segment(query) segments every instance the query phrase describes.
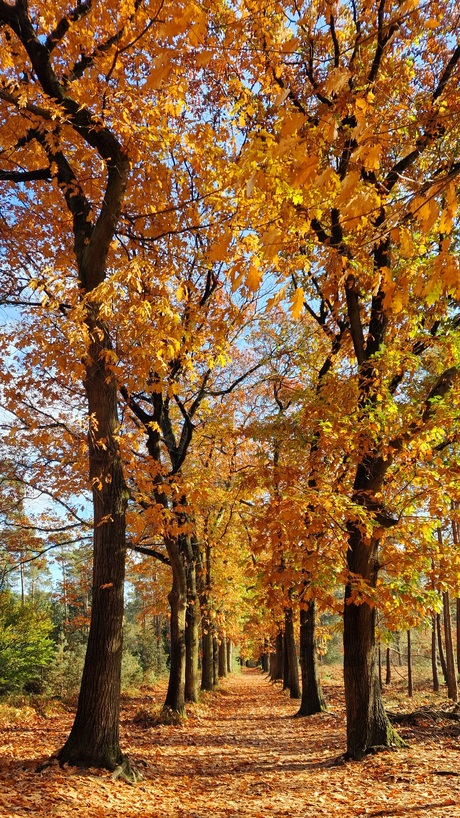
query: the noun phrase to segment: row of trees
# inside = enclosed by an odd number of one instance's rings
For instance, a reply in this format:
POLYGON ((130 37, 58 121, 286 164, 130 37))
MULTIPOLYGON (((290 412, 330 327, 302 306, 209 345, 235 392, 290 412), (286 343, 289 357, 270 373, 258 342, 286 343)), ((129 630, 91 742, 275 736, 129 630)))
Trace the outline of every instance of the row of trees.
MULTIPOLYGON (((91 488, 93 551, 91 623, 77 715, 59 760, 114 767, 123 762, 118 729, 124 586, 127 548, 164 563, 171 568, 171 674, 166 704, 178 710, 197 693, 198 625, 201 618, 203 667, 210 667, 212 620, 219 617, 222 634, 243 597, 246 629, 260 628, 262 604, 266 620, 282 618, 288 636, 295 609, 301 609, 303 644, 314 646, 315 607, 337 607, 337 587, 346 587, 343 614, 348 757, 361 758, 371 746, 399 742, 385 714, 375 671, 375 610, 435 608, 432 593, 456 584, 456 559, 432 534, 456 516, 458 485, 458 320, 457 201, 460 44, 455 3, 379 2, 215 3, 211 9, 191 0, 173 4, 136 0, 113 6, 86 2, 37 4, 0 2, 0 180, 3 198, 1 275, 7 321, 2 338, 6 464, 4 486, 26 486, 58 500, 63 511, 58 522, 45 515, 31 526, 61 545, 87 533, 85 497, 91 488), (228 586, 213 582, 220 570, 228 586)), ((302 668, 305 690, 316 673, 307 663, 302 668)))

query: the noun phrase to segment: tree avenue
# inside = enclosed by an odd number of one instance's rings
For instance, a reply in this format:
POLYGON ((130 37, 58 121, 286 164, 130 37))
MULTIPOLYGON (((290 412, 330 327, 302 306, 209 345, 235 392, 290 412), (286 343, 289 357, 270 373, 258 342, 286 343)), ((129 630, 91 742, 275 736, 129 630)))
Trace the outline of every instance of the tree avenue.
MULTIPOLYGON (((399 522, 387 501, 386 478, 398 457, 417 458, 412 448, 417 437, 440 448, 449 443, 449 424, 444 424, 449 402, 456 406, 458 356, 456 302, 459 294, 454 223, 457 206, 456 181, 460 168, 455 158, 458 145, 458 67, 460 47, 456 42, 456 15, 454 5, 421 7, 414 1, 396 4, 383 2, 372 4, 301 4, 259 14, 255 3, 246 22, 254 46, 247 68, 263 85, 255 103, 243 116, 249 136, 242 160, 247 180, 247 194, 254 204, 254 224, 263 225, 254 243, 274 275, 291 278, 294 288, 291 312, 298 316, 304 309, 323 334, 330 348, 318 373, 318 406, 326 408, 330 399, 323 393, 334 385, 345 409, 341 459, 346 470, 337 489, 349 499, 344 519, 347 572, 344 613, 344 648, 349 757, 360 758, 371 746, 391 744, 398 740, 385 715, 375 676, 375 591, 379 567, 379 547, 385 533, 399 522)), ((324 449, 325 427, 320 423, 309 452, 314 462, 324 449)), ((329 429, 337 434, 337 416, 329 429)), ((309 487, 316 488, 315 473, 309 487)))
MULTIPOLYGON (((206 16, 195 3, 185 4, 178 24, 179 7, 133 2, 116 9, 80 2, 72 9, 62 2, 46 5, 21 2, 0 4, 2 51, 1 82, 2 127, 2 167, 0 173, 8 214, 2 226, 5 254, 3 270, 6 291, 26 301, 31 291, 44 295, 43 300, 65 324, 73 369, 80 369, 87 400, 89 478, 93 496, 94 542, 92 613, 90 633, 78 709, 72 732, 60 753, 60 760, 114 767, 123 761, 118 734, 125 550, 125 515, 128 496, 119 444, 120 425, 117 406, 119 382, 116 375, 116 341, 110 331, 110 315, 118 287, 142 288, 142 269, 131 263, 140 240, 135 229, 140 220, 150 239, 175 230, 174 217, 180 207, 190 224, 195 212, 193 185, 184 186, 171 177, 181 133, 171 125, 185 107, 191 53, 195 54, 206 33, 206 16), (174 186, 176 201, 167 193, 174 186), (118 270, 122 283, 111 277, 118 270), (183 64, 177 63, 177 54, 182 53, 183 64)), ((56 357, 54 367, 64 370, 69 362, 56 357)))
MULTIPOLYGON (((201 625, 202 689, 211 689, 226 669, 226 636, 259 643, 262 653, 279 648, 271 676, 283 675, 293 697, 300 697, 295 638, 300 633, 302 696, 299 716, 325 708, 317 671, 317 613, 342 612, 348 758, 361 759, 372 747, 402 744, 385 712, 376 670, 376 614, 382 612, 389 630, 399 627, 392 604, 405 605, 408 628, 416 605, 431 617, 440 591, 456 588, 457 555, 449 561, 438 527, 458 523, 459 285, 457 200, 460 169, 460 47, 456 3, 378 0, 216 3, 210 9, 193 0, 176 3, 135 0, 120 3, 0 2, 0 96, 1 276, 5 302, 23 311, 21 336, 12 340, 16 325, 3 330, 2 400, 13 429, 22 429, 31 465, 20 472, 66 502, 70 526, 85 528, 72 497, 91 491, 93 515, 93 578, 89 637, 76 718, 59 761, 129 770, 118 733, 126 547, 157 558, 170 567, 170 681, 165 705, 179 712, 198 695, 198 632, 201 625)), ((12 462, 15 432, 3 441, 12 462)))

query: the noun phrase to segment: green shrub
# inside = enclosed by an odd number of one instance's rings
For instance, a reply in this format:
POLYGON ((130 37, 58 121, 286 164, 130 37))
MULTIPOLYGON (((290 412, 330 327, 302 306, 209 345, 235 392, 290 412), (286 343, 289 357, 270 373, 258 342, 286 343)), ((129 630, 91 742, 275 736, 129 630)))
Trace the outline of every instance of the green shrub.
POLYGON ((40 692, 42 686, 44 669, 52 662, 54 647, 50 634, 54 628, 47 610, 41 609, 36 610, 30 602, 23 603, 9 591, 5 591, 0 594, 0 693, 28 690, 30 692, 40 692))

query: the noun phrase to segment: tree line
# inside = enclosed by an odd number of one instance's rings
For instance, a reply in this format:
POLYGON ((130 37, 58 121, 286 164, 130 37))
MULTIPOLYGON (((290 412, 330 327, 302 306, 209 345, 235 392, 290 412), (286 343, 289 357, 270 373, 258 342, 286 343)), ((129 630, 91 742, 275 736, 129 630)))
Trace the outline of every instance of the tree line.
POLYGON ((245 632, 261 631, 261 619, 279 622, 291 647, 294 612, 300 608, 304 691, 315 681, 315 611, 342 608, 348 757, 359 759, 372 747, 400 743, 384 709, 376 668, 376 614, 409 620, 438 607, 438 592, 456 588, 456 551, 441 533, 457 519, 458 487, 458 121, 458 24, 455 3, 390 2, 216 3, 211 8, 191 0, 175 3, 135 0, 116 6, 91 2, 37 4, 0 2, 1 219, 3 304, 10 309, 2 336, 5 470, 4 496, 21 515, 17 486, 27 486, 61 505, 59 522, 45 513, 30 527, 67 544, 92 534, 91 624, 75 723, 58 759, 113 768, 125 763, 118 732, 126 555, 140 555, 170 568, 171 670, 166 705, 178 711, 197 694, 199 627, 203 668, 212 666, 214 619, 223 639, 243 598, 245 632))

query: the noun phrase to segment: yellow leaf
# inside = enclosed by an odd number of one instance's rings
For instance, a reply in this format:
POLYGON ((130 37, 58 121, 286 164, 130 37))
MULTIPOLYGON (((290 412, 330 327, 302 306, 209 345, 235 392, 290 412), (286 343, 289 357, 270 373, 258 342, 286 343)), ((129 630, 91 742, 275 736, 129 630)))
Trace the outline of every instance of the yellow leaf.
POLYGON ((275 306, 284 298, 286 290, 286 284, 273 296, 268 300, 266 306, 265 311, 267 312, 275 306))
POLYGON ((251 264, 246 279, 245 284, 248 289, 253 292, 257 291, 259 288, 263 274, 259 267, 254 264, 251 264))
POLYGON ((304 292, 302 287, 298 287, 295 291, 293 297, 291 307, 291 313, 294 320, 296 320, 301 315, 304 305, 304 292))
POLYGON ((298 47, 300 43, 299 37, 293 37, 282 44, 282 53, 291 53, 295 51, 298 47))
POLYGON ((232 236, 231 232, 227 231, 220 240, 213 245, 211 249, 207 255, 208 261, 221 261, 225 260, 226 253, 228 249, 232 236))
POLYGON ((285 115, 283 116, 280 134, 282 138, 289 136, 299 130, 305 122, 306 118, 303 114, 294 112, 291 108, 291 110, 285 111, 285 115))
POLYGON ((289 180, 291 184, 299 187, 303 185, 316 175, 319 162, 319 156, 307 156, 302 160, 293 164, 289 176, 289 180))
POLYGON ((213 52, 209 50, 204 50, 196 55, 195 60, 197 67, 203 67, 207 66, 210 62, 213 56, 213 52))
POLYGON ((330 72, 324 84, 323 88, 325 94, 329 95, 333 93, 336 94, 340 93, 348 84, 351 75, 348 69, 342 68, 333 68, 330 72))
POLYGON ((177 287, 176 294, 176 300, 180 302, 185 300, 187 295, 187 289, 185 285, 181 284, 177 287))
POLYGON ((400 228, 400 234, 399 239, 401 255, 404 258, 411 258, 414 254, 414 243, 410 231, 405 228, 400 228))

